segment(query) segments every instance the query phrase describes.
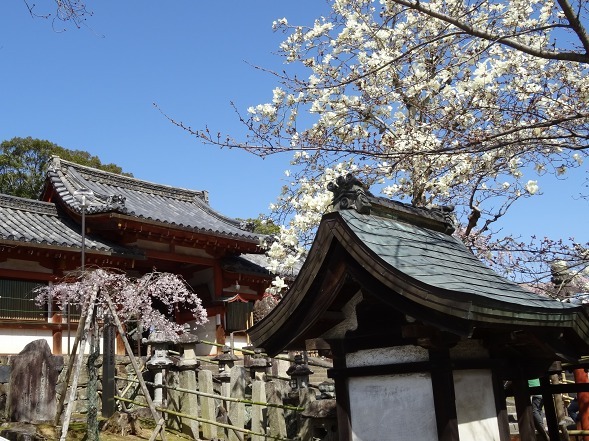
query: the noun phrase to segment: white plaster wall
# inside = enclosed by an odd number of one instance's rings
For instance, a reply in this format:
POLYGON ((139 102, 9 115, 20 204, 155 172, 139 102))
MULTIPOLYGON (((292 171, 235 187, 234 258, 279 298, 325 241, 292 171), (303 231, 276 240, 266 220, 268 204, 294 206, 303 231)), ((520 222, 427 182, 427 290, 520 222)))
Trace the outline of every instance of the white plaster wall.
MULTIPOLYGON (((215 342, 216 340, 216 324, 215 317, 209 317, 209 321, 205 324, 196 326, 191 329, 191 332, 196 334, 200 340, 215 342)), ((217 353, 217 347, 206 344, 200 344, 196 345, 196 350, 195 352, 197 356, 204 356, 213 355, 217 353)))
POLYGON ((39 339, 45 339, 52 350, 53 345, 52 330, 17 329, 0 329, 0 354, 17 354, 21 352, 27 344, 39 339))
POLYGON ((454 372, 454 382, 459 435, 461 441, 500 441, 499 425, 496 413, 492 383, 491 370, 463 370, 454 372))
POLYGON ((421 373, 417 374, 396 375, 372 377, 355 377, 348 380, 349 387, 352 434, 353 441, 434 441, 438 440, 430 374, 421 373))
MULTIPOLYGON (((430 373, 416 373, 401 375, 387 375, 371 377, 353 377, 348 380, 350 403, 351 422, 354 441, 382 441, 386 440, 403 441, 422 441, 437 440, 437 431, 430 373)), ((418 346, 407 345, 407 346, 362 350, 346 355, 346 367, 361 367, 424 361, 429 359, 428 351, 418 346)))
MULTIPOLYGON (((248 346, 250 345, 245 334, 241 334, 237 335, 234 335, 234 343, 233 341, 234 348, 242 349, 243 347, 248 346)), ((225 344, 230 347, 230 340, 228 337, 227 340, 225 344)), ((237 355, 241 357, 241 354, 237 354, 237 355)))

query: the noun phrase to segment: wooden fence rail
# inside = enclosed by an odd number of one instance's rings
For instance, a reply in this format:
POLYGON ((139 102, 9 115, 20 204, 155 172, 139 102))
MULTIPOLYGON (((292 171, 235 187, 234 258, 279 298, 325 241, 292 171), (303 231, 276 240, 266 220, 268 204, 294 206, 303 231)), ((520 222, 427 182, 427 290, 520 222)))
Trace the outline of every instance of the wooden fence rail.
MULTIPOLYGON (((166 425, 182 431, 196 439, 210 440, 219 438, 230 441, 245 441, 244 435, 251 441, 260 441, 268 439, 289 441, 299 436, 301 418, 296 416, 306 409, 298 400, 300 394, 292 391, 287 377, 277 378, 258 373, 251 380, 247 374, 247 368, 240 366, 234 366, 222 374, 215 375, 209 370, 182 370, 170 369, 163 377, 165 382, 161 384, 144 380, 143 383, 153 389, 162 389, 164 398, 163 404, 155 406, 157 410, 168 415, 166 425), (246 421, 246 405, 250 408, 248 421, 246 421), (292 421, 287 427, 286 419, 292 421)), ((127 403, 139 406, 146 406, 135 399, 130 399, 118 394, 115 398, 120 404, 127 403)), ((116 382, 126 382, 127 386, 140 383, 139 379, 115 375, 116 382)), ((305 396, 315 395, 307 392, 305 396)))
MULTIPOLYGON (((203 419, 193 415, 184 414, 180 412, 173 411, 169 409, 161 407, 156 407, 156 410, 165 413, 200 422, 244 433, 253 436, 259 436, 266 438, 282 441, 297 441, 293 439, 260 432, 256 432, 216 421, 203 419)), ((147 407, 147 405, 136 401, 127 399, 123 397, 115 396, 115 399, 141 407, 147 407)))
MULTIPOLYGON (((166 389, 170 390, 212 398, 231 402, 235 402, 268 407, 273 407, 300 412, 306 410, 302 407, 293 406, 287 405, 276 404, 265 402, 259 402, 246 399, 234 398, 217 394, 210 394, 196 390, 189 389, 164 385, 160 386, 166 389)), ((115 379, 139 384, 138 380, 129 379, 124 377, 115 376, 115 379)), ((150 386, 157 386, 154 382, 145 381, 146 384, 150 386)))

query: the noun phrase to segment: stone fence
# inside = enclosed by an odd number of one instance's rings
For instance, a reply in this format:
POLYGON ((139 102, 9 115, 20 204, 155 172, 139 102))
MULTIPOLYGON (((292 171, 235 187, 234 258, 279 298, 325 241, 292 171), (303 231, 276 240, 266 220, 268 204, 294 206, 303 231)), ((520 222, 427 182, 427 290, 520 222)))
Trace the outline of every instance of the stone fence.
MULTIPOLYGON (((64 368, 69 360, 69 356, 53 356, 45 340, 37 340, 26 346, 21 353, 14 355, 0 355, 0 421, 19 421, 24 422, 53 421, 55 414, 56 402, 67 388, 63 381, 64 368)), ((87 369, 82 369, 78 383, 74 412, 85 413, 88 407, 87 395, 88 379, 87 369)), ((115 362, 117 375, 125 376, 132 372, 129 356, 116 356, 115 362)), ((97 364, 98 369, 102 364, 102 357, 98 357, 97 364)))
MULTIPOLYGON (((166 414, 166 425, 197 439, 259 440, 264 439, 296 439, 337 440, 333 383, 325 381, 328 363, 319 360, 311 371, 299 355, 294 363, 287 358, 269 359, 258 354, 254 356, 245 354, 240 359, 226 348, 221 355, 213 358, 205 358, 186 364, 184 357, 171 355, 173 364, 159 365, 155 352, 150 359, 137 360, 143 369, 142 377, 148 385, 152 399, 160 411, 166 414)), ((69 357, 52 355, 46 342, 39 340, 30 344, 18 355, 0 356, 0 420, 28 422, 54 421, 57 400, 67 389, 63 379, 69 357)), ((115 356, 116 403, 119 412, 139 412, 145 402, 129 357, 115 356)), ((80 373, 73 412, 84 415, 88 409, 87 391, 88 377, 85 367, 80 373)), ((96 362, 100 372, 102 356, 96 362)))

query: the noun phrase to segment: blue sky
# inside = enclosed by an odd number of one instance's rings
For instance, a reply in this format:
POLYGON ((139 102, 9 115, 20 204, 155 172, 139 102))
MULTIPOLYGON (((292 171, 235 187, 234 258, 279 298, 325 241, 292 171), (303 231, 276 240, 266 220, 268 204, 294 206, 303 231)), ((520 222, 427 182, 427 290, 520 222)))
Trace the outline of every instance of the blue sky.
MULTIPOLYGON (((272 32, 272 20, 286 16, 291 23, 308 24, 328 11, 328 5, 322 0, 268 0, 218 2, 131 0, 87 0, 88 8, 94 13, 81 29, 30 16, 23 0, 3 1, 0 27, 0 140, 29 136, 49 140, 66 148, 86 150, 108 162, 116 163, 138 178, 163 184, 208 191, 212 207, 231 217, 255 217, 266 209, 279 192, 290 157, 284 156, 261 159, 243 152, 204 146, 197 140, 173 125, 153 106, 154 102, 169 115, 196 128, 208 127, 239 135, 243 130, 231 106, 231 100, 244 112, 247 107, 271 100, 275 79, 250 65, 258 65, 271 69, 283 69, 282 60, 273 54, 284 36, 272 32)), ((573 179, 542 188, 545 195, 528 200, 514 209, 503 229, 516 234, 565 237, 575 236, 578 241, 588 241, 586 222, 589 204, 576 198, 586 173, 576 173, 573 179)), ((51 12, 51 0, 36 0, 39 13, 51 12)))
MULTIPOLYGON (((201 146, 200 142, 172 124, 152 105, 155 101, 165 113, 200 129, 206 125, 216 130, 237 133, 244 132, 229 102, 234 102, 241 109, 270 100, 275 83, 272 77, 253 68, 252 64, 282 69, 282 60, 272 54, 284 37, 272 31, 272 20, 286 16, 295 20, 313 19, 309 11, 325 10, 326 4, 318 0, 233 2, 159 1, 87 1, 88 7, 94 14, 87 19, 87 27, 77 29, 70 25, 65 32, 55 32, 52 28, 63 29, 63 24, 30 16, 24 2, 17 0, 4 3, 0 17, 0 140, 30 136, 49 140, 67 148, 86 150, 100 157, 102 161, 116 163, 138 178, 169 185, 209 191, 211 205, 226 215, 237 217, 255 217, 266 210, 279 191, 289 158, 285 156, 263 160, 246 153, 201 146)), ((51 11, 51 0, 36 0, 39 13, 51 11)))

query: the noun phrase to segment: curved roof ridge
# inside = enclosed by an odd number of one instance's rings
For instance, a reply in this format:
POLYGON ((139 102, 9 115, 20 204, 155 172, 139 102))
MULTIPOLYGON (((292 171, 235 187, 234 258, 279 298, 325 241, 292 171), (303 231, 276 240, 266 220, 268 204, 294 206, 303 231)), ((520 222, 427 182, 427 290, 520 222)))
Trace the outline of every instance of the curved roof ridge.
POLYGON ((224 215, 214 209, 207 203, 203 201, 196 199, 198 200, 193 201, 204 211, 208 214, 216 218, 221 221, 226 222, 235 227, 243 231, 249 233, 253 232, 245 230, 241 226, 241 222, 238 220, 224 215))
POLYGON ((208 202, 208 192, 190 190, 161 185, 84 166, 54 156, 48 170, 48 180, 60 199, 71 209, 77 212, 81 211, 80 203, 75 196, 76 190, 87 188, 93 192, 86 209, 86 214, 94 214, 112 212, 169 225, 232 238, 242 239, 257 243, 261 235, 254 233, 243 226, 240 221, 224 215, 211 207, 208 202))
POLYGON ((52 216, 56 216, 58 215, 55 204, 48 202, 14 196, 6 194, 0 194, 0 206, 17 209, 23 211, 33 212, 52 216))
POLYGON ((89 180, 139 191, 187 201, 199 200, 208 205, 208 192, 170 186, 140 179, 81 165, 73 162, 62 159, 57 156, 53 156, 50 168, 53 164, 55 169, 62 170, 66 167, 70 167, 78 172, 84 178, 89 180))

